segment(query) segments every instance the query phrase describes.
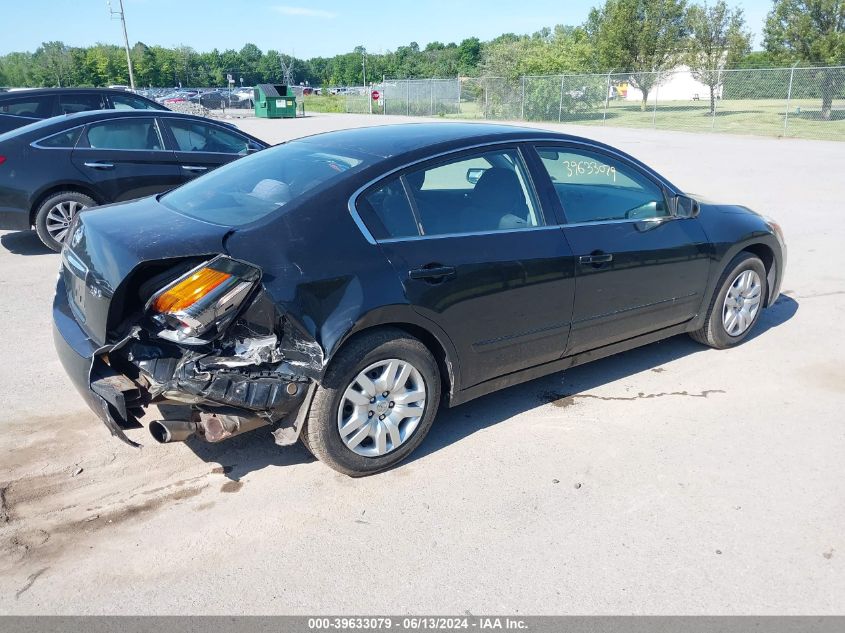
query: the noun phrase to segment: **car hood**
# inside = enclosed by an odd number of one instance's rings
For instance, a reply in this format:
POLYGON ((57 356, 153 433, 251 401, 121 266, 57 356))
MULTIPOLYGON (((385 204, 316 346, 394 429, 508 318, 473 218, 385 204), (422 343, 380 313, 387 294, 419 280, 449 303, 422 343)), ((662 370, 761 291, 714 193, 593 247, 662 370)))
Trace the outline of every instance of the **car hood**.
POLYGON ((184 216, 160 204, 154 196, 145 199, 101 207, 80 213, 75 221, 62 254, 63 262, 62 274, 75 315, 89 336, 100 345, 106 342, 108 313, 112 300, 121 284, 137 266, 144 262, 214 255, 224 252, 224 240, 233 229, 184 216))

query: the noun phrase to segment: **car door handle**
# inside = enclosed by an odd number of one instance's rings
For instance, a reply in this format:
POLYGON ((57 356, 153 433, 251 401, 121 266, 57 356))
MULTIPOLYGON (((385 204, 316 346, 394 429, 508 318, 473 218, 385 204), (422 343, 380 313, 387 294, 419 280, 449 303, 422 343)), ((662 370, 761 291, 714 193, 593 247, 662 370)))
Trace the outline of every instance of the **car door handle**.
POLYGON ((86 167, 94 169, 113 169, 115 164, 103 162, 97 161, 88 161, 83 163, 86 167))
POLYGON ((444 266, 437 264, 430 264, 423 267, 409 271, 409 278, 416 280, 428 280, 437 282, 456 275, 456 268, 449 266, 444 266))
POLYGON ((207 171, 208 168, 203 166, 187 165, 182 165, 182 168, 188 171, 197 172, 207 171))
POLYGON ((607 263, 611 262, 613 259, 613 255, 606 253, 596 252, 587 256, 579 256, 579 263, 584 264, 594 264, 592 265, 607 263))

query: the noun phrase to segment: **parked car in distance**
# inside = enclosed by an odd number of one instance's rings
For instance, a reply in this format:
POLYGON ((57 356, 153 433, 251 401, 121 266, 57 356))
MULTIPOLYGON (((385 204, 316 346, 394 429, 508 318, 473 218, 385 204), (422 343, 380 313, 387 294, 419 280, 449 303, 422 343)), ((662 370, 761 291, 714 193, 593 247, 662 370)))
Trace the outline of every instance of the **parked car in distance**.
POLYGON ((778 296, 787 256, 780 226, 744 207, 697 201, 638 160, 607 145, 573 136, 509 126, 448 123, 382 126, 328 133, 291 141, 231 164, 162 196, 87 212, 77 217, 66 245, 54 303, 55 342, 61 361, 85 400, 116 436, 130 442, 123 429, 138 427, 137 417, 149 404, 182 404, 183 415, 151 423, 153 438, 166 443, 196 436, 214 442, 269 424, 279 445, 301 440, 316 457, 338 471, 358 477, 391 467, 420 445, 441 406, 454 406, 505 387, 684 332, 715 349, 741 343, 778 296))
POLYGON ((188 102, 193 97, 200 93, 196 91, 190 90, 183 90, 166 95, 158 100, 166 106, 168 104, 188 102))
POLYGON ((108 109, 123 110, 166 110, 167 108, 152 100, 125 90, 68 88, 56 88, 54 89, 31 89, 15 91, 0 94, 0 133, 9 131, 36 121, 64 114, 71 114, 84 111, 108 109))
POLYGON ((85 112, 43 120, 0 135, 0 229, 28 229, 34 225, 41 240, 51 249, 59 251, 75 214, 89 207, 132 199, 166 191, 248 153, 265 148, 267 144, 231 126, 201 117, 156 110, 104 110, 85 112))
POLYGON ((208 109, 220 109, 229 102, 229 97, 221 92, 216 90, 211 90, 198 93, 188 98, 188 101, 192 103, 198 104, 208 109))

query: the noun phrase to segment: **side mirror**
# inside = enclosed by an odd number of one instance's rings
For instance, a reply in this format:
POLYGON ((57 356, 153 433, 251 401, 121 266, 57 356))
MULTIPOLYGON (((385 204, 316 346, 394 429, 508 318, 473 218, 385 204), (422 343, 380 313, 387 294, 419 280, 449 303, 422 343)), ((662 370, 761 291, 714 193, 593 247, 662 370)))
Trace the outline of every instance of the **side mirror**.
POLYGON ((698 202, 692 198, 684 195, 679 195, 675 197, 674 208, 675 206, 674 213, 677 218, 694 218, 698 216, 700 211, 700 206, 698 202))
POLYGON ((466 175, 466 179, 470 184, 475 185, 480 179, 486 170, 485 168, 480 168, 476 167, 467 169, 466 175))

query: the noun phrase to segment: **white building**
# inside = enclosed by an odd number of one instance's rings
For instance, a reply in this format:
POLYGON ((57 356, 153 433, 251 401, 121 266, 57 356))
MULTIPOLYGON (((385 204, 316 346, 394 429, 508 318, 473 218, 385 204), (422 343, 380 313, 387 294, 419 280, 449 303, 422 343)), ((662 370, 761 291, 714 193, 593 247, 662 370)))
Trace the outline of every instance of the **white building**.
MULTIPOLYGON (((697 98, 703 101, 709 101, 710 97, 709 86, 695 79, 687 66, 679 66, 674 69, 663 74, 660 82, 657 86, 653 86, 648 96, 648 102, 653 103, 656 98, 660 101, 693 101, 697 98)), ((642 102, 642 92, 629 83, 625 99, 629 101, 642 102)), ((716 97, 721 100, 722 92, 722 86, 718 86, 716 90, 716 97)))

